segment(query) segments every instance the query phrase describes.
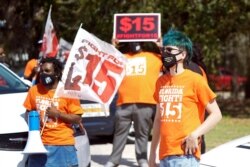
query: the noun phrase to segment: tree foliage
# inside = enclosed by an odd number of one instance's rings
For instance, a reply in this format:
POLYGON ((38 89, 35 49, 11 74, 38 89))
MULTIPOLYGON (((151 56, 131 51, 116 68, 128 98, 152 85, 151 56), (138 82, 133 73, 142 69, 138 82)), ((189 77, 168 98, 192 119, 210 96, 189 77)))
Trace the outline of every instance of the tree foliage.
MULTIPOLYGON (((139 1, 135 0, 80 0, 38 0, 34 1, 30 0, 25 0, 21 1, 15 0, 1 0, 0 13, 0 20, 6 20, 7 25, 0 27, 0 43, 4 43, 7 50, 13 52, 19 52, 25 50, 32 53, 36 43, 42 36, 47 15, 50 5, 52 5, 52 19, 58 36, 62 37, 71 42, 73 42, 77 31, 80 26, 103 40, 110 42, 113 34, 113 18, 115 13, 146 13, 150 12, 157 13, 161 13, 162 34, 166 33, 171 26, 185 32, 194 42, 200 43, 203 47, 203 51, 206 63, 212 69, 219 64, 227 62, 224 60, 228 45, 231 41, 240 35, 244 38, 249 38, 250 24, 250 4, 248 0, 199 0, 181 1, 143 0, 139 1)), ((235 54, 249 54, 249 50, 248 53, 237 53, 235 54)))

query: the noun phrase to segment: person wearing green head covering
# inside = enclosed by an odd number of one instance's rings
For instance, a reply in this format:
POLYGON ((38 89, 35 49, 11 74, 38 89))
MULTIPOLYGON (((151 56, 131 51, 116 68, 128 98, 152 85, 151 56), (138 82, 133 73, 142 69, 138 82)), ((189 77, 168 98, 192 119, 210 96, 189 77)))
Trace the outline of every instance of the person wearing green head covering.
POLYGON ((156 167, 156 151, 159 143, 159 151, 160 167, 198 167, 201 153, 200 148, 200 137, 212 129, 221 120, 222 116, 220 109, 216 101, 216 94, 211 89, 203 77, 197 73, 185 68, 192 58, 193 54, 193 49, 192 41, 183 33, 174 29, 170 29, 163 37, 163 46, 161 49, 161 57, 165 73, 159 77, 156 83, 156 87, 154 97, 157 102, 157 109, 153 127, 153 138, 151 143, 151 147, 149 159, 149 167, 156 167), (204 118, 205 110, 200 110, 201 107, 205 108, 209 115, 205 121, 204 118))

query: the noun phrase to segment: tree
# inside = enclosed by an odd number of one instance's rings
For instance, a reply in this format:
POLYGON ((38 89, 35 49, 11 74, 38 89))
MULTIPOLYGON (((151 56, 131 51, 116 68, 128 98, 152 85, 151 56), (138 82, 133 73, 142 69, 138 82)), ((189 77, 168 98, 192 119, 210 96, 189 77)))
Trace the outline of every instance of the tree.
POLYGON ((241 61, 234 65, 235 61, 229 55, 234 54, 238 60, 244 57, 249 60, 249 50, 242 52, 240 48, 244 45, 249 46, 249 41, 243 39, 249 39, 250 23, 250 2, 247 0, 201 0, 179 1, 143 0, 139 1, 135 0, 112 0, 108 1, 102 0, 40 0, 34 1, 30 0, 20 1, 14 0, 6 1, 0 0, 2 5, 0 7, 0 20, 6 20, 6 26, 1 28, 0 23, 0 42, 4 42, 8 50, 14 52, 18 52, 21 50, 32 50, 35 42, 42 37, 47 14, 50 5, 53 4, 52 15, 52 19, 58 36, 62 37, 71 42, 73 42, 77 31, 81 24, 83 28, 105 41, 110 42, 113 34, 113 18, 115 13, 146 13, 148 12, 161 13, 162 30, 162 34, 166 33, 170 27, 174 27, 186 33, 193 41, 201 44, 204 53, 205 61, 211 72, 219 65, 227 66, 233 69, 240 67, 239 71, 247 72, 248 64, 241 61), (241 43, 241 45, 231 45, 234 43, 241 43), (229 52, 231 46, 235 49, 229 52))

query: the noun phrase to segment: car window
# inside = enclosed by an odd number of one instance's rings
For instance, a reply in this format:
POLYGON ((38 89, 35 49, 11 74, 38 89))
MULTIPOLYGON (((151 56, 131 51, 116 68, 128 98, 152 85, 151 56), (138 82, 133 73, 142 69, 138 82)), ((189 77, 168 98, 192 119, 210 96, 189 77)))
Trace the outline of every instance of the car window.
POLYGON ((5 68, 6 67, 0 66, 0 94, 13 93, 23 92, 27 92, 29 88, 29 86, 24 83, 20 78, 16 76, 5 68))
POLYGON ((7 82, 5 80, 1 75, 0 73, 0 86, 7 86, 7 82))

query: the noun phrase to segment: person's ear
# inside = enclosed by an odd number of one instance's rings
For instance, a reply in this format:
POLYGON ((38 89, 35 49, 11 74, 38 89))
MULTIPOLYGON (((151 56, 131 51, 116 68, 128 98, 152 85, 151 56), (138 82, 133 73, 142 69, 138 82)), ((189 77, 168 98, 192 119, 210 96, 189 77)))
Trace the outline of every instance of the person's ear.
POLYGON ((187 56, 187 51, 184 50, 181 54, 181 58, 184 60, 187 56))

